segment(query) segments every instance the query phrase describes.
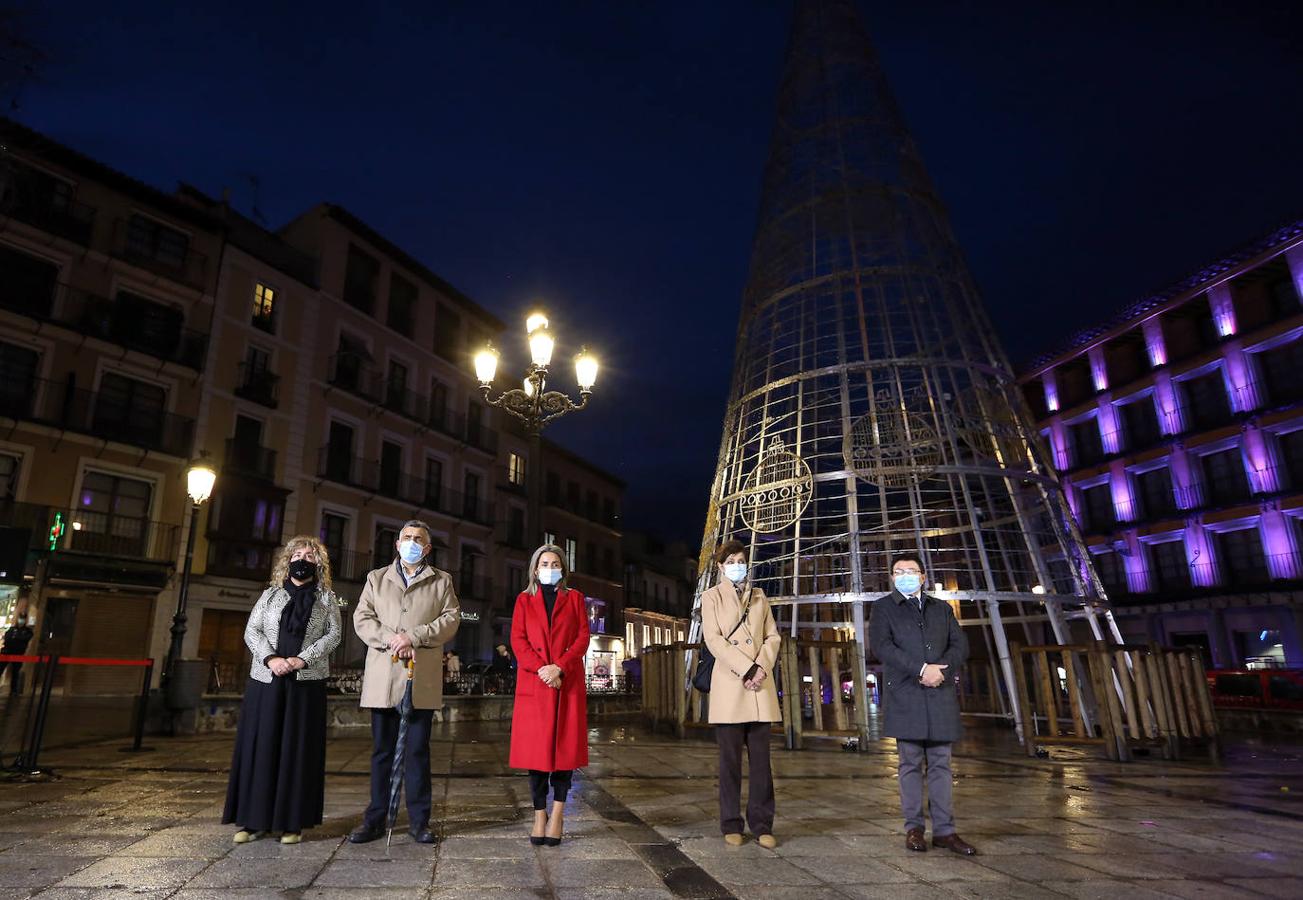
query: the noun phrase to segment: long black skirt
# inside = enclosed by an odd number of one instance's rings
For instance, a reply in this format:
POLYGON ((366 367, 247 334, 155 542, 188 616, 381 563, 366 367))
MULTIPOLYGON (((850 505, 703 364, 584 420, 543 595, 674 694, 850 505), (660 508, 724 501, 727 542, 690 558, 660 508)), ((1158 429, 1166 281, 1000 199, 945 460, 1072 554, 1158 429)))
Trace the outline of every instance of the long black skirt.
POLYGON ((270 684, 250 679, 244 695, 229 779, 223 823, 235 823, 244 828, 257 831, 298 832, 323 822, 326 724, 326 681, 275 677, 270 684))

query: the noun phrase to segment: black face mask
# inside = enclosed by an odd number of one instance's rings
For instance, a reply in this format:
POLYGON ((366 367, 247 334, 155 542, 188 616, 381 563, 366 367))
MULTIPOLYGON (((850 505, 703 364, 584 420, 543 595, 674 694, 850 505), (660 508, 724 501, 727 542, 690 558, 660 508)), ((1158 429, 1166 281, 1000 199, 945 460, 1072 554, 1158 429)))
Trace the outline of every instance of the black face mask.
POLYGON ((299 559, 291 562, 288 567, 288 574, 293 578, 299 581, 306 581, 314 579, 316 575, 317 567, 315 563, 305 559, 299 559))

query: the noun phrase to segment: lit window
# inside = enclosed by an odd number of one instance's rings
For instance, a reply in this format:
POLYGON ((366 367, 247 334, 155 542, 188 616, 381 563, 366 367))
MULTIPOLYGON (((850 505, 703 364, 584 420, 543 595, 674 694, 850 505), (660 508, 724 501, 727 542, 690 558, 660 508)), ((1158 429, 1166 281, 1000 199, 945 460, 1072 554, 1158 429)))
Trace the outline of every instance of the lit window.
POLYGON ((544 544, 555 546, 557 542, 557 538, 555 534, 550 532, 544 532, 544 544))
POLYGON ((651 632, 649 624, 643 624, 642 628, 643 636, 643 640, 642 642, 644 647, 651 645, 651 632))
POLYGON ((626 642, 631 652, 634 645, 634 627, 633 623, 626 623, 626 642))
POLYGON ((565 549, 566 561, 568 570, 572 572, 577 570, 577 541, 573 538, 567 538, 565 544, 565 549))
POLYGON ((525 464, 525 458, 513 452, 509 454, 508 469, 508 480, 510 484, 520 486, 525 484, 526 473, 525 464))
POLYGON ((260 282, 255 284, 252 316, 254 323, 264 326, 268 326, 274 321, 275 291, 272 287, 260 282))

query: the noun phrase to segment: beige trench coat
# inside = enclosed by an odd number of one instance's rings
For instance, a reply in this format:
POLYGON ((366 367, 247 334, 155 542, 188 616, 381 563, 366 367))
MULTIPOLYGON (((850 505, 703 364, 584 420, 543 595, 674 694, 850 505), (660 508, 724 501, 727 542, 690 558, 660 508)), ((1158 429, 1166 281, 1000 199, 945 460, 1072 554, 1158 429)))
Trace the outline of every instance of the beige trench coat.
POLYGON ((405 586, 393 565, 369 572, 353 618, 356 633, 368 647, 360 703, 362 708, 389 708, 401 701, 406 679, 406 669, 402 661, 394 662, 388 647, 389 640, 398 632, 408 632, 414 644, 413 707, 421 709, 434 709, 442 707, 442 645, 451 640, 460 624, 460 610, 450 574, 429 565, 405 586))
POLYGON ((761 590, 752 587, 750 606, 746 620, 726 641, 725 637, 739 620, 743 607, 742 598, 731 582, 724 581, 703 593, 701 600, 702 630, 703 638, 715 658, 708 710, 709 723, 714 724, 782 721, 773 669, 782 643, 767 600, 761 590), (766 671, 767 677, 759 691, 747 690, 743 684, 743 678, 754 662, 766 671))

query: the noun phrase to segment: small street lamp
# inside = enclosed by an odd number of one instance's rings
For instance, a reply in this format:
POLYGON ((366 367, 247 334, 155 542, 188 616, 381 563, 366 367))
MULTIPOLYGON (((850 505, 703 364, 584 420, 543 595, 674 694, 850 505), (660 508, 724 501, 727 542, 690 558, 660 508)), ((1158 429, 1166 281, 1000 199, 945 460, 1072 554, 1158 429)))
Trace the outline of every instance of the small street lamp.
POLYGON ((191 515, 187 538, 186 550, 176 609, 170 631, 171 641, 164 672, 164 681, 167 685, 173 679, 176 662, 181 656, 187 620, 186 609, 198 519, 201 505, 211 497, 217 475, 215 470, 209 461, 207 453, 202 451, 187 470, 187 493, 192 503, 191 515))
POLYGON ((599 366, 596 358, 583 348, 573 361, 580 397, 577 403, 563 392, 547 390, 547 379, 555 345, 555 339, 545 314, 536 311, 526 319, 526 331, 531 360, 521 387, 507 390, 494 399, 491 394, 500 354, 489 344, 474 357, 474 366, 485 403, 502 409, 521 420, 530 439, 532 461, 530 479, 530 520, 536 539, 542 534, 539 516, 541 485, 541 431, 549 422, 586 407, 596 380, 599 366))

